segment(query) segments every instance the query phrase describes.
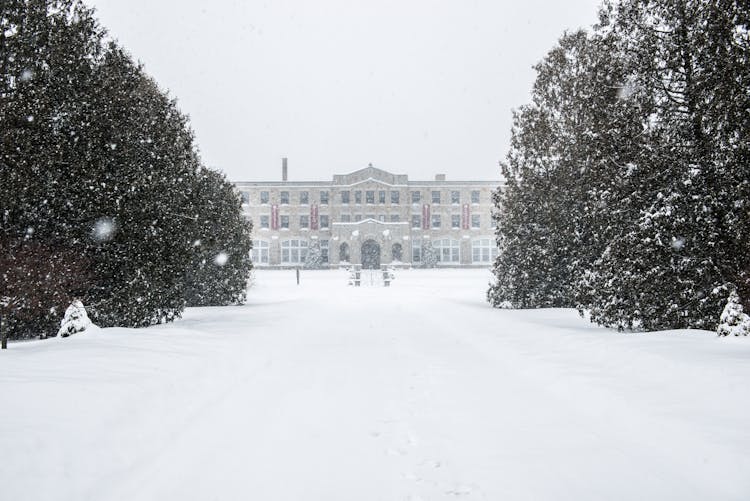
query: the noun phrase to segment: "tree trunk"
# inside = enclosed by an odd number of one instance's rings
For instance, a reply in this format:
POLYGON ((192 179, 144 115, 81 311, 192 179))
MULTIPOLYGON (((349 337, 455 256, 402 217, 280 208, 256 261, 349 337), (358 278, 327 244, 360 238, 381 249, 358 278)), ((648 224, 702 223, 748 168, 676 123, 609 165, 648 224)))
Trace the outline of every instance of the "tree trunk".
POLYGON ((7 328, 5 320, 5 316, 0 315, 0 349, 7 349, 7 328))

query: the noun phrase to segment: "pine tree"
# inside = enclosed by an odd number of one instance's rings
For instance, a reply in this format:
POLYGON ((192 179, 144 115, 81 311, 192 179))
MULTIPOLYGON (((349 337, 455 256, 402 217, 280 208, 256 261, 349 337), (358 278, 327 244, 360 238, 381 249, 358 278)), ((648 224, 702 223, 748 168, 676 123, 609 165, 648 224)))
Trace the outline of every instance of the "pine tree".
POLYGON ((429 240, 423 241, 422 250, 422 268, 433 268, 437 267, 438 260, 438 256, 437 252, 434 248, 429 240))
POLYGON ((750 316, 746 314, 736 291, 732 291, 722 312, 717 332, 719 336, 750 336, 750 316))
POLYGON ((307 254, 304 265, 304 268, 309 269, 319 269, 323 268, 323 259, 322 250, 320 244, 318 240, 311 240, 311 241, 308 247, 307 254))

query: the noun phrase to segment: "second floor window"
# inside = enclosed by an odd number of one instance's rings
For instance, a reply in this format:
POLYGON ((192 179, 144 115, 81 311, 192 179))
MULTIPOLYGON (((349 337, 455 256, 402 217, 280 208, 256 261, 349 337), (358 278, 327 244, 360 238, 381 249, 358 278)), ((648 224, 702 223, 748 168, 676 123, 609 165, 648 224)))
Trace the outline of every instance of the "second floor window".
POLYGON ((397 191, 392 191, 390 192, 391 200, 391 204, 399 204, 400 202, 400 193, 397 191))
POLYGON ((329 227, 329 216, 327 215, 320 215, 320 228, 324 229, 329 227))
POLYGON ((270 222, 270 216, 266 215, 261 215, 260 218, 260 227, 263 228, 269 228, 270 222))
POLYGON ((460 202, 460 191, 451 191, 451 203, 454 204, 459 204, 460 202))
POLYGON ((250 193, 246 191, 242 191, 241 194, 241 198, 242 204, 247 205, 250 203, 250 193))
POLYGON ((460 227, 461 220, 461 216, 459 215, 452 215, 451 218, 451 225, 452 229, 459 229, 460 227))
POLYGON ((360 191, 355 191, 355 203, 357 204, 361 204, 362 202, 362 192, 360 191))
POLYGON ((280 194, 280 203, 283 204, 289 204, 289 199, 290 199, 288 191, 281 191, 280 194))
POLYGON ((301 230, 302 229, 308 229, 309 227, 309 216, 307 215, 301 215, 299 221, 301 230))
POLYGON ((440 229, 441 227, 441 216, 439 215, 432 215, 431 222, 431 227, 434 229, 440 229))
POLYGON ((480 219, 480 215, 476 214, 472 214, 474 215, 471 215, 471 227, 475 229, 481 228, 480 227, 480 223, 481 223, 480 219))
POLYGON ((380 204, 385 204, 386 200, 386 192, 382 190, 378 192, 378 200, 380 204))
POLYGON ((422 218, 419 214, 415 214, 411 216, 411 227, 414 229, 420 229, 422 225, 422 218))
POLYGON ((417 191, 412 191, 411 194, 411 199, 412 203, 420 203, 421 201, 421 192, 417 191))
POLYGON ((280 217, 280 227, 283 229, 289 229, 289 216, 287 215, 283 215, 281 216, 280 217))
POLYGON ((327 191, 321 191, 320 194, 320 201, 321 205, 328 205, 329 203, 329 192, 327 191))
POLYGON ((300 204, 305 204, 303 205, 309 204, 309 192, 307 191, 301 191, 300 194, 300 204))
POLYGON ((370 204, 374 204, 375 202, 375 192, 373 191, 368 190, 367 192, 366 190, 366 203, 370 204))
POLYGON ((476 204, 480 203, 480 192, 477 190, 473 190, 471 193, 471 203, 476 204))
POLYGON ((441 202, 441 195, 440 191, 432 191, 431 195, 432 197, 432 203, 435 204, 440 204, 441 202))
POLYGON ((348 191, 343 191, 341 192, 340 193, 341 199, 341 203, 344 204, 349 204, 350 202, 350 192, 348 191))
POLYGON ((268 204, 269 202, 269 192, 267 191, 261 191, 260 194, 260 203, 263 204, 268 204))

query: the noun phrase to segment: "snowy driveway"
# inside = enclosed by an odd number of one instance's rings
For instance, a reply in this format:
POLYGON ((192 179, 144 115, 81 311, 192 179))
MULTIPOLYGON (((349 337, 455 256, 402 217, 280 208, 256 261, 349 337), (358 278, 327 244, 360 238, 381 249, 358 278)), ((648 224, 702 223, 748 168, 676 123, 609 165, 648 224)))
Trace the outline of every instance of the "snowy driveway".
POLYGON ((482 299, 489 276, 484 270, 400 271, 392 287, 347 287, 345 273, 302 271, 302 286, 295 286, 293 272, 260 272, 246 307, 192 309, 176 324, 138 330, 106 329, 63 340, 12 344, 0 357, 0 500, 310 500, 333 501, 479 499, 485 500, 750 499, 750 344, 744 339, 719 339, 705 331, 626 336, 595 328, 569 310, 505 311, 491 309, 482 299))

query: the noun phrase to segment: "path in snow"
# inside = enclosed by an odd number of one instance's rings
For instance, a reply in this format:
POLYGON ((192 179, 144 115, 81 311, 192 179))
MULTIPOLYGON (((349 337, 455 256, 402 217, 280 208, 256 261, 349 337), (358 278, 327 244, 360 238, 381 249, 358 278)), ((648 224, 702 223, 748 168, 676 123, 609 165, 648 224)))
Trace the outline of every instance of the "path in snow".
POLYGON ((176 324, 140 330, 106 329, 68 340, 13 344, 0 358, 0 447, 5 465, 0 471, 0 499, 362 500, 519 499, 750 499, 750 390, 750 342, 723 340, 703 331, 625 336, 591 326, 569 310, 503 311, 488 307, 482 297, 490 275, 480 270, 401 271, 392 287, 348 288, 342 272, 302 272, 302 286, 295 286, 293 272, 261 272, 245 307, 192 309, 176 324))

